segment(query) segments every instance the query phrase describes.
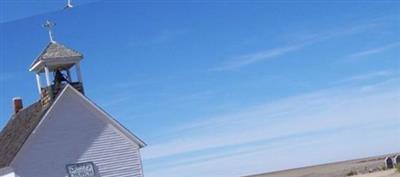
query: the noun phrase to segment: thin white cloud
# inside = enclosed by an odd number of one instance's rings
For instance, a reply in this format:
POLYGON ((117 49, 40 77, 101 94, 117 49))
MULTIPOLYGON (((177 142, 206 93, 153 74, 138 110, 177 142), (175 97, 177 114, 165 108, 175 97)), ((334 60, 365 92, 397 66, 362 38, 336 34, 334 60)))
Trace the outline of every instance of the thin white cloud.
POLYGON ((9 81, 13 79, 17 76, 17 73, 0 73, 0 82, 4 82, 9 81))
MULTIPOLYGON (((387 136, 397 132, 389 132, 387 125, 400 125, 400 94, 398 90, 400 78, 393 77, 375 84, 361 85, 350 87, 337 87, 316 92, 287 98, 247 108, 230 113, 211 117, 207 117, 179 125, 172 134, 180 135, 178 139, 167 139, 156 144, 151 144, 143 150, 143 157, 146 165, 149 161, 157 161, 155 166, 150 165, 146 171, 148 176, 159 176, 163 174, 172 174, 165 177, 203 176, 220 177, 245 175, 287 168, 326 162, 329 158, 320 161, 318 157, 328 150, 337 151, 342 149, 345 153, 341 156, 330 155, 331 161, 343 158, 356 157, 357 153, 361 156, 370 155, 371 152, 384 153, 400 147, 394 146, 376 149, 373 145, 378 143, 387 144, 391 138, 372 138, 387 136), (303 146, 305 147, 296 155, 287 155, 284 151, 291 152, 303 146), (301 159, 307 156, 307 160, 299 160, 287 163, 294 156, 301 159), (282 157, 281 161, 269 159, 278 155, 282 157), (369 141, 364 141, 359 138, 364 135, 369 137, 369 141), (363 148, 358 152, 351 150, 356 147, 363 148), (247 165, 236 166, 239 161, 247 165), (325 131, 334 133, 324 135, 325 131), (353 147, 343 146, 343 144, 351 145, 353 147), (368 128, 368 133, 365 134, 364 130, 368 128), (313 147, 317 151, 309 151, 313 147)), ((390 71, 381 71, 354 77, 348 80, 359 79, 372 79, 380 75, 390 75, 390 71)))
MULTIPOLYGON (((392 142, 380 137, 400 133, 400 130, 392 129, 396 126, 400 126, 399 122, 388 123, 384 126, 375 126, 374 124, 360 129, 349 129, 342 131, 337 131, 327 134, 282 140, 282 142, 272 143, 268 146, 249 146, 233 153, 228 153, 224 156, 218 156, 193 162, 183 162, 177 165, 168 166, 168 168, 160 168, 152 170, 148 170, 147 176, 165 176, 169 177, 174 176, 189 176, 193 177, 202 176, 216 177, 219 176, 224 177, 240 176, 259 173, 264 173, 270 171, 324 163, 346 159, 364 157, 376 154, 383 154, 389 152, 396 152, 400 145, 393 145, 392 142), (393 128, 389 131, 381 131, 386 128, 393 128), (387 127, 389 123, 395 126, 387 127), (370 141, 365 141, 366 135, 370 141), (176 173, 169 173, 170 169, 176 173)), ((206 156, 210 153, 199 153, 199 156, 206 156)), ((175 162, 172 158, 168 160, 175 162)))
MULTIPOLYGON (((400 146, 380 137, 400 133, 398 129, 391 129, 385 132, 379 130, 383 127, 373 126, 355 130, 351 129, 344 131, 338 131, 324 136, 299 138, 285 141, 281 143, 276 143, 275 146, 249 149, 246 151, 239 151, 234 154, 199 161, 192 163, 183 163, 176 166, 171 166, 167 168, 162 168, 150 171, 145 174, 150 177, 164 176, 165 177, 201 177, 205 176, 210 177, 232 177, 263 173, 270 171, 306 166, 353 158, 358 158, 373 155, 383 154, 389 152, 396 152, 400 146), (377 149, 372 151, 370 149, 377 149)), ((398 126, 399 122, 392 124, 398 126)), ((203 152, 201 155, 205 155, 203 152)))
POLYGON ((300 44, 301 45, 295 45, 282 47, 271 49, 269 49, 250 54, 243 55, 236 57, 220 66, 213 69, 213 70, 217 71, 224 70, 229 70, 237 68, 251 64, 269 59, 270 59, 281 56, 294 51, 301 49, 304 45, 300 44))
POLYGON ((315 131, 339 128, 345 126, 356 126, 363 122, 378 123, 384 119, 387 121, 393 121, 399 119, 400 111, 396 109, 400 104, 398 97, 398 91, 394 89, 388 90, 379 86, 379 88, 369 89, 365 92, 364 87, 359 87, 348 90, 339 89, 327 90, 315 93, 289 98, 271 103, 261 105, 234 113, 205 119, 176 128, 181 138, 159 144, 149 145, 144 152, 144 158, 148 159, 161 158, 180 154, 191 153, 221 147, 242 145, 250 143, 299 134, 315 131))
POLYGON ((396 76, 396 72, 395 72, 391 70, 379 70, 381 71, 370 72, 353 76, 349 77, 350 78, 343 79, 337 82, 340 83, 354 83, 364 81, 370 81, 376 79, 380 79, 389 77, 396 76))
POLYGON ((187 31, 188 30, 182 29, 167 29, 161 31, 157 34, 148 38, 142 40, 132 39, 129 45, 134 47, 137 46, 150 46, 155 45, 166 44, 184 35, 187 31))
POLYGON ((302 35, 302 37, 296 37, 297 39, 301 38, 303 42, 299 42, 295 44, 269 49, 247 54, 234 57, 226 61, 220 65, 210 70, 219 71, 232 70, 246 66, 252 64, 276 58, 302 49, 309 45, 328 40, 333 38, 338 37, 359 33, 375 27, 379 26, 379 23, 374 22, 370 22, 370 23, 354 25, 352 26, 347 26, 343 28, 334 29, 323 32, 315 33, 314 34, 302 35))
POLYGON ((396 42, 394 43, 393 43, 378 47, 374 48, 359 52, 357 52, 348 56, 351 58, 356 58, 365 57, 376 54, 381 53, 387 50, 391 49, 400 45, 400 42, 396 42))

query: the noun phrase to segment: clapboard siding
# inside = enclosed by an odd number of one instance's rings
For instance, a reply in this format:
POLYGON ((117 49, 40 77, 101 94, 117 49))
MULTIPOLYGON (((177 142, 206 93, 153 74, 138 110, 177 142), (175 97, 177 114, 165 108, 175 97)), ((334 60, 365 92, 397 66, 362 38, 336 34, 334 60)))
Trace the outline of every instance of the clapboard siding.
POLYGON ((11 165, 15 170, 16 174, 22 177, 60 177, 67 176, 66 169, 67 164, 91 161, 95 164, 100 177, 142 177, 142 167, 139 150, 139 145, 133 142, 102 117, 98 116, 105 116, 73 91, 66 91, 53 106, 44 120, 37 128, 37 130, 31 135, 14 160, 11 165))

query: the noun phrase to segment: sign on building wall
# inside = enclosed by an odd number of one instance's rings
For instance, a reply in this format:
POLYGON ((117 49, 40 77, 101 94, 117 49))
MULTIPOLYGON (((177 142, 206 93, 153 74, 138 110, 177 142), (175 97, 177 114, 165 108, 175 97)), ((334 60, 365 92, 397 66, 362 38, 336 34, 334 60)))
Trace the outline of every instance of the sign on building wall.
POLYGON ((69 177, 95 177, 96 175, 95 171, 94 164, 93 162, 83 162, 85 163, 70 164, 66 165, 67 170, 69 177))

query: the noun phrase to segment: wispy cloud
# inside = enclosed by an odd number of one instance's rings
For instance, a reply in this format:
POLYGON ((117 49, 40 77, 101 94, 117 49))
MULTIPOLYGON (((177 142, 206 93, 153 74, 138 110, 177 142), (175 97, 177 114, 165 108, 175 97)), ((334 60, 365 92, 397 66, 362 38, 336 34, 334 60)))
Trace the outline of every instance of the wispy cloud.
POLYGON ((311 34, 307 34, 295 37, 297 39, 301 39, 301 41, 294 44, 260 51, 234 57, 224 62, 220 65, 210 70, 217 71, 232 70, 240 68, 249 65, 273 59, 302 49, 312 44, 325 41, 337 37, 344 36, 359 33, 376 27, 381 24, 373 21, 365 24, 361 24, 350 26, 346 26, 342 28, 338 28, 321 32, 311 34))
POLYGON ((185 34, 187 31, 183 29, 168 29, 160 31, 158 34, 156 34, 151 37, 141 40, 133 39, 130 45, 137 46, 149 46, 163 44, 170 42, 185 34))
MULTIPOLYGON (((400 125, 400 112, 397 108, 400 104, 400 99, 397 88, 399 87, 399 77, 374 85, 374 84, 351 87, 339 87, 287 98, 247 108, 230 113, 216 116, 203 118, 193 122, 184 124, 175 128, 175 134, 179 135, 179 139, 168 139, 157 144, 151 144, 144 150, 143 155, 145 161, 160 162, 158 167, 148 167, 153 169, 151 173, 155 176, 173 171, 176 177, 190 173, 195 176, 236 176, 269 170, 275 170, 283 167, 283 162, 279 165, 266 157, 279 155, 284 159, 293 159, 293 154, 285 155, 284 150, 290 151, 303 145, 308 148, 317 147, 322 149, 320 153, 338 148, 349 151, 356 146, 368 147, 372 143, 380 143, 380 139, 373 139, 369 142, 354 140, 362 136, 364 129, 370 129, 371 132, 375 131, 377 135, 388 133, 379 129, 386 129, 388 125, 400 125), (235 163, 240 159, 247 164, 237 169, 235 163), (344 146, 340 143, 346 143, 352 147, 344 146), (223 164, 223 166, 214 167, 218 164, 223 164), (327 136, 334 136, 334 138, 327 138, 327 136), (201 171, 205 173, 195 173, 201 171)), ((303 151, 295 150, 302 154, 308 153, 309 159, 317 159, 309 150, 305 149, 303 151)))
POLYGON ((379 153, 396 152, 400 146, 394 145, 389 141, 382 140, 381 136, 386 136, 391 133, 396 134, 400 133, 395 127, 400 125, 400 124, 395 122, 390 124, 388 123, 377 126, 372 124, 359 129, 350 129, 322 134, 323 135, 296 138, 283 140, 279 142, 273 142, 268 145, 254 145, 232 152, 228 152, 223 155, 218 154, 211 157, 206 153, 202 153, 199 157, 206 157, 195 161, 182 161, 174 165, 175 161, 170 159, 172 165, 165 168, 161 168, 153 170, 147 170, 146 175, 150 177, 162 176, 173 177, 184 177, 188 176, 195 177, 201 176, 220 177, 232 177, 263 173, 273 170, 292 168, 312 165, 324 163, 331 161, 343 160, 343 158, 349 158, 350 152, 354 152, 354 149, 359 149, 350 158, 357 158, 372 155, 366 153, 366 149, 370 150, 368 147, 375 147, 380 146, 379 151, 374 151, 378 155, 379 153), (365 132, 368 132, 368 139, 374 140, 366 147, 365 132), (386 127, 389 131, 381 133, 386 127), (327 153, 329 152, 338 152, 336 153, 327 153))
POLYGON ((384 79, 388 77, 395 76, 396 76, 396 72, 395 72, 391 70, 382 70, 378 71, 370 72, 353 76, 341 80, 337 83, 349 83, 349 82, 353 83, 363 81, 370 81, 376 79, 384 79))
POLYGON ((378 47, 370 49, 363 51, 357 52, 350 55, 348 56, 351 58, 356 58, 365 57, 376 54, 381 53, 385 51, 399 46, 400 44, 400 42, 396 42, 394 43, 393 43, 378 47))
POLYGON ((236 57, 235 57, 221 65, 221 66, 215 68, 212 70, 218 71, 225 70, 229 70, 242 67, 251 64, 258 62, 263 61, 277 57, 281 56, 294 51, 301 49, 304 45, 305 44, 301 44, 297 45, 294 45, 265 50, 254 53, 243 55, 236 57))
POLYGON ((16 73, 0 73, 0 82, 4 82, 9 81, 14 78, 19 74, 16 73))

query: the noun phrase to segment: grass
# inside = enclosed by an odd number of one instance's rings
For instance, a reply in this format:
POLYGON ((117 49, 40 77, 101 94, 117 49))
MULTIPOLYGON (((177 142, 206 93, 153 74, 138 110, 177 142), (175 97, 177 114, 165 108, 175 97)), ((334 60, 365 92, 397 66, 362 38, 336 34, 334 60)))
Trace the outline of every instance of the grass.
POLYGON ((352 171, 349 172, 345 175, 348 176, 353 176, 359 174, 357 172, 352 170, 352 171))
POLYGON ((381 165, 383 166, 378 167, 378 171, 383 171, 387 170, 387 167, 385 165, 381 165))
POLYGON ((400 174, 400 164, 397 164, 395 167, 398 173, 399 172, 400 174))

